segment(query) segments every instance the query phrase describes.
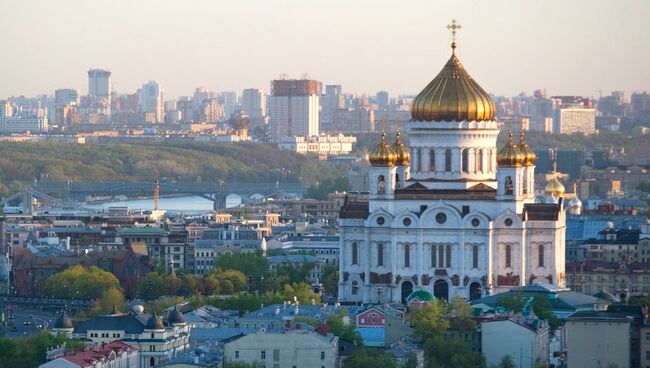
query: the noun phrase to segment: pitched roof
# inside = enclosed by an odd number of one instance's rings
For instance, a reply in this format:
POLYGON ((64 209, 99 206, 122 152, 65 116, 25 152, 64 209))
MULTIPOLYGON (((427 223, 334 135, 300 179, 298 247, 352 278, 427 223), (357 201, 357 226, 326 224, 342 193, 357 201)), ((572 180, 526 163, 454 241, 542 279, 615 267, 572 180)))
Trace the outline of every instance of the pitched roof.
POLYGON ((109 316, 99 316, 80 323, 74 329, 73 333, 85 333, 90 330, 120 330, 125 331, 126 334, 139 334, 143 332, 147 321, 150 317, 150 315, 142 314, 140 315, 131 315, 109 316))

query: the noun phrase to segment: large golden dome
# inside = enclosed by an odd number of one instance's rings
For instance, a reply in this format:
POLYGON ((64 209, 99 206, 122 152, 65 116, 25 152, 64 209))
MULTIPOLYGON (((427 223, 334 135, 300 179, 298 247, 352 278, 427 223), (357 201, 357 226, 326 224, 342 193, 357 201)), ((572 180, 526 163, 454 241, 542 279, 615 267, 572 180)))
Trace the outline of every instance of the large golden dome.
POLYGON ((382 133, 380 142, 376 147, 369 155, 369 159, 370 163, 374 166, 395 166, 397 156, 385 139, 385 133, 382 133))
POLYGON ((524 163, 525 157, 523 153, 519 149, 516 144, 514 144, 512 139, 513 135, 510 131, 506 144, 498 151, 497 156, 497 164, 500 166, 513 166, 517 167, 522 165, 524 163))
POLYGON ((494 119, 496 108, 492 99, 473 79, 465 70, 455 53, 455 41, 452 45, 452 55, 439 74, 418 94, 413 102, 411 113, 412 121, 489 121, 494 119))
POLYGON ((408 150, 400 140, 400 133, 398 130, 396 134, 396 139, 391 148, 392 148, 396 155, 396 166, 408 166, 410 162, 410 154, 408 150))
POLYGON ((530 147, 525 140, 523 129, 520 134, 520 139, 517 145, 520 152, 524 155, 524 159, 523 164, 525 166, 532 166, 537 158, 535 153, 530 147))

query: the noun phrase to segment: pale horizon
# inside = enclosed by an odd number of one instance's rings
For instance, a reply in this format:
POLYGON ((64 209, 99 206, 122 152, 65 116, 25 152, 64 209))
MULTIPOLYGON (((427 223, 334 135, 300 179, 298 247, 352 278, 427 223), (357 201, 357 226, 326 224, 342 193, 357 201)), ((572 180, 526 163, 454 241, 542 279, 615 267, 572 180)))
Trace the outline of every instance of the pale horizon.
POLYGON ((166 100, 191 95, 196 87, 203 86, 214 92, 260 88, 268 93, 270 81, 284 74, 296 79, 305 73, 325 84, 341 84, 345 93, 374 95, 378 90, 388 90, 392 96, 418 93, 440 70, 450 55, 450 35, 445 26, 454 18, 460 23, 457 53, 468 71, 485 90, 492 94, 511 96, 543 88, 551 95, 605 96, 615 90, 622 90, 627 94, 650 90, 650 48, 646 47, 650 26, 644 19, 650 12, 650 1, 565 1, 525 2, 510 0, 484 2, 462 1, 351 1, 335 0, 324 2, 305 0, 261 1, 179 1, 73 0, 45 1, 27 0, 6 3, 0 16, 0 31, 5 36, 0 68, 0 99, 15 96, 53 95, 55 89, 73 88, 87 95, 87 71, 91 68, 111 69, 114 89, 120 93, 133 93, 148 80, 157 80, 164 89, 166 100))

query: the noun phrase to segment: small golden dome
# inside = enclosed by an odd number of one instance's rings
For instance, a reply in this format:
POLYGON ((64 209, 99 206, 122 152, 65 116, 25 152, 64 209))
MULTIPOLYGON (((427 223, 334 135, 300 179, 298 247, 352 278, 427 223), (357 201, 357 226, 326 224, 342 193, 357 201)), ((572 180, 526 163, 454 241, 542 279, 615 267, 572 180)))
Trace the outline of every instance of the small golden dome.
POLYGON ((397 156, 385 139, 385 133, 382 133, 380 142, 376 147, 369 155, 369 159, 370 163, 374 166, 395 166, 397 156))
POLYGON ((489 94, 482 89, 465 70, 455 53, 455 43, 452 43, 452 56, 440 72, 414 99, 411 112, 412 121, 490 121, 494 119, 496 109, 493 101, 489 94))
POLYGON ((565 192, 565 188, 563 184, 557 179, 556 164, 557 163, 554 163, 554 167, 553 174, 554 174, 553 179, 549 181, 545 187, 545 191, 546 195, 551 195, 557 198, 563 196, 565 192))
POLYGON ((500 166, 521 166, 524 161, 524 155, 519 149, 516 144, 514 144, 512 140, 513 135, 510 131, 509 135, 508 140, 504 146, 498 151, 497 156, 497 164, 500 166))
POLYGON ((520 152, 524 155, 524 159, 523 164, 525 166, 533 166, 536 159, 536 155, 534 151, 530 147, 525 140, 523 131, 521 130, 519 144, 518 142, 517 146, 520 152))
POLYGON ((408 150, 400 140, 400 133, 398 130, 396 134, 396 139, 391 148, 395 152, 396 156, 396 166, 408 166, 410 162, 410 154, 408 150))

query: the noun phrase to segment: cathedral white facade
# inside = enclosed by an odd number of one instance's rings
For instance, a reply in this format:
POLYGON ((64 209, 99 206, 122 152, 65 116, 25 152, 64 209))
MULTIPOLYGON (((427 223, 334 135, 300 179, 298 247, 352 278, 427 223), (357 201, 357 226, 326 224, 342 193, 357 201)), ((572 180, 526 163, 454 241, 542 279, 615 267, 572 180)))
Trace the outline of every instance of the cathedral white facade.
POLYGON ((370 192, 367 197, 347 197, 339 218, 340 250, 339 301, 345 303, 370 303, 403 302, 413 291, 424 290, 439 298, 447 300, 456 295, 470 300, 526 284, 545 283, 563 286, 565 282, 565 214, 562 196, 565 188, 554 178, 546 187, 547 196, 543 203, 536 203, 534 193, 535 156, 522 137, 515 144, 511 135, 505 146, 497 150, 496 143, 499 130, 494 117, 495 109, 492 99, 466 72, 456 55, 454 42, 451 57, 440 73, 414 100, 411 120, 407 125, 410 149, 401 143, 398 135, 394 144, 389 145, 383 135, 380 144, 369 156, 372 166, 369 173, 370 192))

